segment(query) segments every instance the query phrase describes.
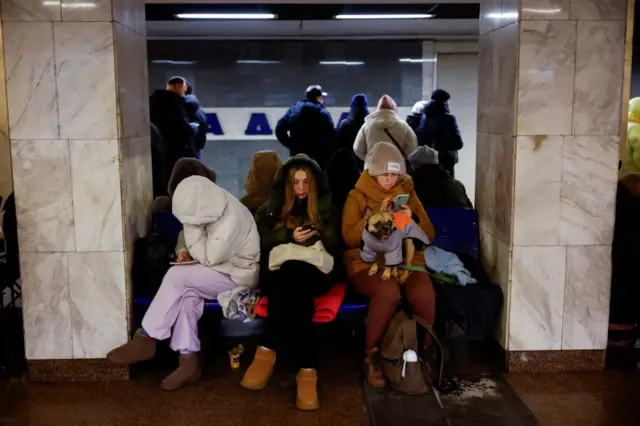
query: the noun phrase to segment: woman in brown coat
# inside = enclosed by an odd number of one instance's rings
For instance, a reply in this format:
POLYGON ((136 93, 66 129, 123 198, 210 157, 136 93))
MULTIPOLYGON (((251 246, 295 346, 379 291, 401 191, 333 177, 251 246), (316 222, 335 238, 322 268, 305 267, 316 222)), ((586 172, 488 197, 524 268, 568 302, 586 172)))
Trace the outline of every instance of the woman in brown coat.
MULTIPOLYGON (((384 377, 375 364, 377 349, 401 298, 399 283, 395 279, 382 281, 380 274, 369 276, 370 265, 363 262, 360 257, 360 243, 365 224, 364 211, 366 205, 376 211, 394 201, 395 197, 401 194, 409 194, 409 200, 401 211, 414 219, 432 242, 435 235, 435 230, 415 192, 413 182, 410 177, 406 176, 405 159, 398 149, 390 143, 381 142, 376 144, 370 158, 370 166, 361 176, 354 189, 348 196, 343 212, 342 233, 347 249, 345 253, 345 264, 350 282, 355 290, 370 298, 366 334, 366 357, 364 365, 365 375, 370 386, 377 388, 385 386, 384 377)), ((435 318, 435 294, 429 276, 423 272, 412 272, 405 284, 408 300, 415 312, 432 325, 435 318)), ((414 266, 425 267, 423 252, 417 252, 413 261, 414 266)), ((379 256, 379 267, 384 265, 379 256)))
POLYGON ((252 159, 252 163, 244 184, 244 188, 246 193, 240 200, 250 211, 254 215, 260 207, 267 202, 272 187, 275 181, 275 177, 278 170, 282 167, 282 163, 277 153, 271 150, 259 151, 255 153, 252 159))

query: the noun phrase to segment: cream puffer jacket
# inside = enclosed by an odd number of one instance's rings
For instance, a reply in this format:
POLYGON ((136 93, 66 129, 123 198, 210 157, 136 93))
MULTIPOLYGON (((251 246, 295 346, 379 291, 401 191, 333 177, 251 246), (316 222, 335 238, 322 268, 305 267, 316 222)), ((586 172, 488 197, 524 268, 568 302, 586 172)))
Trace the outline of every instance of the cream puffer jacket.
POLYGON ((418 146, 417 138, 412 128, 392 110, 386 109, 381 109, 367 116, 363 125, 357 135, 354 144, 354 152, 361 160, 365 161, 365 169, 368 168, 368 158, 373 150, 374 145, 380 142, 388 142, 395 145, 389 136, 384 130, 387 129, 403 153, 406 159, 418 146))
POLYGON ((205 177, 199 176, 192 176, 183 180, 176 188, 172 198, 172 212, 183 225, 183 234, 186 248, 192 258, 202 264, 216 271, 229 275, 236 285, 252 288, 257 285, 259 273, 260 242, 256 224, 249 210, 234 196, 205 177))

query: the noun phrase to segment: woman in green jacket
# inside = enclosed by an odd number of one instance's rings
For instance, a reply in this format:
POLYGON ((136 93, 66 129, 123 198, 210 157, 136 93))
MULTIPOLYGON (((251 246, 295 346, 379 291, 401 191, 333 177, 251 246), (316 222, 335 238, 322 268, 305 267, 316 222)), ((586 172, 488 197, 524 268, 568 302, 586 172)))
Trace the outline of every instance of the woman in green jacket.
POLYGON ((326 293, 334 283, 331 274, 335 255, 341 248, 339 213, 332 207, 330 190, 327 179, 317 163, 302 153, 289 159, 278 172, 267 203, 258 210, 255 217, 261 240, 262 265, 261 288, 269 298, 268 313, 265 332, 252 364, 241 382, 245 388, 257 390, 265 387, 273 371, 277 351, 281 349, 284 337, 291 337, 294 343, 299 371, 297 378, 297 407, 302 410, 314 410, 318 408, 316 361, 317 351, 316 338, 312 321, 315 310, 313 299, 326 293))

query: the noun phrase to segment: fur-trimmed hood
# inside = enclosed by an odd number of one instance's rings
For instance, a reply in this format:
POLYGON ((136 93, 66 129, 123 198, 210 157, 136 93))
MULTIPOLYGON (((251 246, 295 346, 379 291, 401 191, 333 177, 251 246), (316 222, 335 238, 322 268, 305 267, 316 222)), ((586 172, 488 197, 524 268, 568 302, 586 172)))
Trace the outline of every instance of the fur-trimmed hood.
POLYGON ((331 192, 328 180, 316 161, 304 154, 298 154, 288 159, 282 166, 276 175, 275 180, 270 193, 268 202, 266 206, 268 214, 272 216, 280 214, 284 205, 285 197, 285 186, 287 181, 287 177, 291 169, 303 166, 311 170, 317 185, 318 199, 318 210, 321 220, 327 220, 330 218, 332 209, 331 192))

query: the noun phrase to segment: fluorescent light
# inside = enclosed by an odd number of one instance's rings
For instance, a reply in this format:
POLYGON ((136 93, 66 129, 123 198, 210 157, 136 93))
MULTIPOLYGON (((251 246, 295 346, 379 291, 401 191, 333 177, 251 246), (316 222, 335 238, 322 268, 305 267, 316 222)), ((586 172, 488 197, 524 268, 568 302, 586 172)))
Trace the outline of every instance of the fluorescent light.
POLYGON ((365 63, 362 61, 319 61, 320 66, 321 65, 338 65, 355 66, 362 65, 365 63))
POLYGON ((280 64, 281 62, 282 61, 272 60, 237 60, 236 63, 241 64, 280 64))
POLYGON ((437 62, 436 58, 401 58, 400 57, 399 62, 404 63, 422 63, 437 62))
POLYGON ((522 11, 525 12, 529 13, 548 14, 554 14, 562 12, 562 9, 558 8, 523 8, 522 11))
POLYGON ((518 18, 519 14, 516 12, 509 12, 505 13, 490 13, 486 16, 491 19, 513 19, 518 18))
POLYGON ((198 19, 221 20, 270 20, 276 18, 276 14, 266 13, 179 13, 174 16, 180 19, 198 19))
POLYGON ((98 5, 94 2, 85 2, 69 3, 65 3, 61 4, 61 1, 47 0, 43 2, 43 6, 49 6, 66 8, 73 9, 85 9, 96 8, 98 5))
POLYGON ((198 61, 190 61, 170 60, 152 60, 151 62, 155 64, 160 64, 181 65, 190 65, 198 63, 198 61))
POLYGON ((355 20, 396 19, 427 19, 435 16, 431 14, 339 14, 334 17, 335 19, 342 20, 355 20))

